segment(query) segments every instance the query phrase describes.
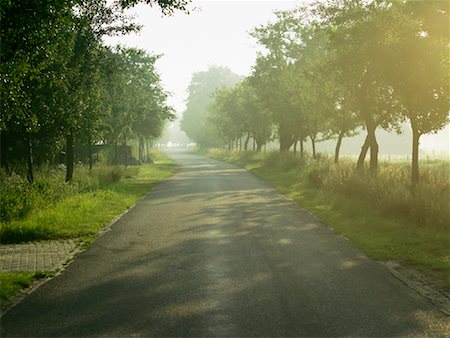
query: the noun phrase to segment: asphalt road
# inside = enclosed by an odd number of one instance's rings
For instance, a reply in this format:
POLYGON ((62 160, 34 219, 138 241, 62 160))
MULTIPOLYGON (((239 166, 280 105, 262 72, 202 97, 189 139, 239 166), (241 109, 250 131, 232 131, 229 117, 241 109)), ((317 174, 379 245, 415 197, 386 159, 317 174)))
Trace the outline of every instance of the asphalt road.
POLYGON ((367 258, 347 241, 319 223, 294 203, 252 175, 236 167, 182 152, 172 152, 172 156, 181 167, 174 176, 159 185, 73 262, 62 274, 45 284, 4 315, 1 321, 1 336, 119 336, 123 337, 156 336, 376 336, 424 336, 443 337, 450 334, 449 319, 426 300, 396 279, 381 265, 367 258))

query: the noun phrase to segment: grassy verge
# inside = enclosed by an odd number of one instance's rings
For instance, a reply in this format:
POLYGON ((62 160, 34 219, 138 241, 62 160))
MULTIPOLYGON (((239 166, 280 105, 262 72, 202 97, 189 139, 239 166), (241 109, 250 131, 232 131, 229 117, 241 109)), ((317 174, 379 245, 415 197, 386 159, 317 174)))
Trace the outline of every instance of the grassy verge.
MULTIPOLYGON (((86 245, 92 242, 98 234, 100 229, 115 217, 134 205, 141 198, 158 182, 172 174, 175 169, 174 163, 162 154, 156 154, 154 164, 145 164, 139 167, 117 168, 98 168, 91 174, 79 168, 77 181, 71 185, 81 185, 89 189, 70 186, 61 186, 64 177, 49 178, 47 174, 42 176, 37 183, 37 187, 27 188, 28 199, 35 199, 34 206, 22 217, 17 217, 18 213, 14 211, 15 219, 0 222, 0 236, 2 244, 28 242, 26 241, 71 238, 81 238, 86 245), (45 194, 51 195, 59 193, 60 199, 45 198, 45 194), (43 193, 41 185, 47 185, 43 193), (57 190, 62 187, 63 191, 57 190), (79 182, 90 182, 85 184, 79 182), (104 176, 113 176, 108 178, 104 176)), ((8 273, 2 272, 0 276, 0 291, 2 308, 15 295, 22 289, 27 287, 36 280, 49 275, 39 273, 8 273)), ((19 194, 24 186, 20 182, 13 187, 19 186, 19 194)), ((10 193, 15 194, 10 185, 10 193)))
POLYGON ((241 165, 258 176, 269 182, 276 188, 293 199, 323 222, 333 228, 336 233, 348 237, 352 242, 373 259, 382 261, 396 260, 433 275, 447 291, 450 291, 450 201, 449 162, 422 163, 422 184, 414 194, 409 184, 409 164, 401 163, 396 164, 388 163, 381 164, 378 177, 371 177, 368 173, 358 174, 354 173, 354 162, 344 162, 336 166, 327 159, 315 161, 277 154, 258 154, 246 152, 228 152, 212 151, 207 154, 212 157, 241 165))
POLYGON ((51 275, 43 273, 23 272, 0 272, 0 308, 3 309, 8 303, 11 298, 19 293, 23 289, 27 288, 35 281, 39 279, 50 277, 51 275))
MULTIPOLYGON (((49 201, 47 205, 42 205, 32 210, 24 217, 14 219, 8 222, 0 222, 0 234, 2 243, 19 243, 28 241, 67 238, 82 238, 84 242, 91 242, 103 225, 133 205, 157 182, 170 175, 174 169, 174 164, 169 160, 161 156, 152 164, 145 164, 140 166, 117 169, 101 168, 99 172, 93 174, 81 173, 87 175, 96 175, 104 183, 95 184, 88 189, 62 194, 61 199, 54 202, 49 201), (120 170, 121 179, 106 180, 103 176, 107 174, 107 170, 120 170)), ((115 172, 109 172, 109 175, 120 175, 115 172)), ((93 179, 89 176, 86 180, 93 179)))

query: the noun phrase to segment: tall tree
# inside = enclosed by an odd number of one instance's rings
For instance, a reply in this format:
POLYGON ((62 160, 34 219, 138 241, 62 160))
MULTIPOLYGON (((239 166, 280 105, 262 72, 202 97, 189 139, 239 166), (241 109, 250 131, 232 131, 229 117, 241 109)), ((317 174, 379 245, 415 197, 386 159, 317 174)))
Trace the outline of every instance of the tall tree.
POLYGON ((387 47, 383 35, 384 25, 380 19, 389 8, 384 1, 345 0, 340 2, 329 2, 317 5, 316 14, 320 16, 322 27, 330 32, 332 47, 336 52, 336 59, 335 66, 340 70, 347 94, 347 98, 355 103, 354 107, 365 127, 367 135, 358 160, 357 167, 362 168, 367 152, 370 148, 370 169, 375 174, 378 166, 378 145, 375 132, 379 126, 389 129, 397 127, 398 119, 395 96, 394 98, 392 89, 382 76, 382 70, 387 60, 383 58, 387 47))
POLYGON ((414 2, 410 1, 403 3, 392 2, 391 9, 384 17, 386 31, 385 35, 390 47, 387 53, 390 62, 384 75, 393 86, 402 106, 402 113, 410 121, 412 132, 412 161, 411 180, 413 185, 417 185, 419 181, 419 147, 420 137, 425 134, 436 132, 444 127, 449 121, 450 108, 449 103, 449 65, 450 59, 448 46, 449 38, 449 4, 442 1, 414 2))
POLYGON ((208 109, 213 101, 212 95, 218 88, 227 87, 231 87, 239 81, 240 77, 227 68, 218 66, 212 66, 207 71, 194 73, 188 89, 188 97, 186 107, 181 122, 181 128, 191 140, 197 143, 198 146, 205 147, 218 146, 218 138, 209 122, 208 115, 208 109))

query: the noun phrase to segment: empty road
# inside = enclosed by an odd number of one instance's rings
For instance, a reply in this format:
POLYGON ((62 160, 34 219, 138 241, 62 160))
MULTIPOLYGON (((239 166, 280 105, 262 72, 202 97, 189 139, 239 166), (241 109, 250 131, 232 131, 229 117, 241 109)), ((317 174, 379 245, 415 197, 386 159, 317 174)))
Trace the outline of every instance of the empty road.
POLYGON ((4 315, 1 321, 1 336, 107 336, 134 337, 165 336, 309 336, 381 337, 416 336, 444 337, 450 333, 449 318, 438 311, 436 307, 396 279, 382 266, 366 257, 346 240, 319 223, 294 203, 259 179, 237 167, 183 152, 171 152, 171 156, 180 164, 177 173, 159 185, 73 262, 63 273, 41 287, 4 315))

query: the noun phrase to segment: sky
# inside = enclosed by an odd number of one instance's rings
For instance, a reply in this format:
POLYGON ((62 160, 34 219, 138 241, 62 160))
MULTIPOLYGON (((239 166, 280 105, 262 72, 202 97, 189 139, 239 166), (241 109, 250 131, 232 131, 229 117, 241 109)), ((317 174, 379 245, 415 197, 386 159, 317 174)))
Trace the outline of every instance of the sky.
MULTIPOLYGON (((105 42, 110 45, 120 44, 127 47, 136 47, 162 56, 156 65, 165 88, 171 95, 168 103, 175 108, 177 116, 181 117, 184 110, 188 87, 193 73, 207 70, 210 65, 220 65, 229 67, 234 73, 244 76, 249 75, 256 58, 258 47, 256 41, 249 36, 249 32, 256 27, 275 20, 274 11, 293 9, 303 1, 274 0, 229 0, 225 1, 215 0, 200 1, 193 0, 189 8, 196 8, 189 14, 177 12, 172 16, 163 16, 159 8, 140 4, 128 12, 135 15, 135 22, 143 26, 139 33, 118 37, 105 38, 105 42)), ((450 127, 448 126, 437 135, 424 135, 421 139, 421 149, 428 151, 445 151, 450 159, 450 127)))
POLYGON ((189 15, 178 11, 172 16, 162 16, 159 8, 140 5, 129 12, 136 15, 135 21, 143 26, 140 33, 106 39, 106 43, 113 45, 119 43, 124 46, 140 48, 156 54, 164 54, 156 64, 165 87, 172 95, 169 102, 177 111, 177 115, 181 115, 185 107, 186 91, 194 72, 204 71, 211 65, 220 65, 229 67, 234 73, 245 76, 249 74, 256 58, 257 46, 256 41, 248 35, 253 28, 274 20, 273 10, 282 10, 294 8, 300 1, 270 1, 252 0, 242 1, 232 0, 224 1, 211 0, 207 1, 193 1, 190 7, 195 8, 189 15))

